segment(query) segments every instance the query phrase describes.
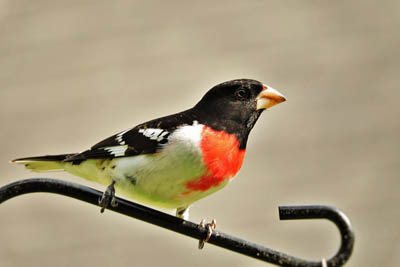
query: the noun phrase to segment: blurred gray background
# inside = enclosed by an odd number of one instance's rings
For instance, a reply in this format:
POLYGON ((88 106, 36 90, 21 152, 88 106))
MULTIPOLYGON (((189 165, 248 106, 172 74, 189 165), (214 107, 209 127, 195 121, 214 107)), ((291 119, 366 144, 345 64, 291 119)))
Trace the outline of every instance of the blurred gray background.
MULTIPOLYGON (((301 257, 316 260, 334 255, 339 245, 339 235, 335 227, 327 221, 278 221, 277 206, 292 204, 328 204, 340 208, 351 218, 356 234, 356 242, 353 256, 347 266, 400 266, 399 149, 399 92, 400 2, 396 0, 378 1, 278 0, 234 1, 100 1, 0 0, 0 146, 1 185, 23 178, 43 176, 60 178, 88 185, 103 190, 103 187, 63 173, 35 174, 9 163, 10 158, 81 151, 106 137, 147 120, 186 109, 195 104, 210 87, 227 80, 246 77, 261 80, 287 95, 288 101, 263 114, 250 136, 246 158, 240 174, 227 188, 195 204, 191 212, 191 221, 198 222, 203 218, 216 218, 219 230, 301 257)), ((47 194, 31 194, 6 202, 0 209, 0 266, 266 266, 261 262, 208 244, 203 251, 197 250, 196 240, 108 211, 101 215, 98 208, 73 199, 47 194)))

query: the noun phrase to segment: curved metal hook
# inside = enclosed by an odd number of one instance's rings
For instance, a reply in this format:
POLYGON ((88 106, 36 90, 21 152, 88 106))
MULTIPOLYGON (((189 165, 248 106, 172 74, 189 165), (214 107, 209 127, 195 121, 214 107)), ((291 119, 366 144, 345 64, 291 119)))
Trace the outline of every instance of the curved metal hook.
POLYGON ((341 236, 341 245, 337 253, 333 257, 326 261, 327 266, 341 266, 345 264, 350 257, 352 253, 354 245, 355 238, 354 233, 352 229, 350 221, 344 213, 335 207, 318 205, 314 205, 310 206, 279 206, 279 212, 280 220, 287 220, 310 219, 327 219, 333 222, 338 228, 340 232, 341 236))
MULTIPOLYGON (((280 220, 307 219, 327 219, 335 223, 339 229, 341 236, 341 245, 339 250, 333 257, 326 261, 308 261, 258 245, 216 230, 214 230, 208 242, 215 245, 252 257, 267 262, 283 266, 294 266, 298 267, 303 266, 322 266, 340 266, 344 265, 352 254, 354 243, 354 234, 352 230, 350 222, 344 213, 333 207, 327 206, 283 206, 279 207, 280 220)), ((0 203, 17 196, 29 193, 40 192, 54 193, 78 199, 98 206, 98 199, 102 196, 102 192, 88 187, 73 183, 55 179, 45 178, 34 178, 17 181, 0 188, 0 203)), ((207 233, 206 229, 199 227, 199 225, 155 210, 120 198, 116 198, 118 206, 109 208, 110 210, 183 234, 200 240, 204 238, 207 233)))

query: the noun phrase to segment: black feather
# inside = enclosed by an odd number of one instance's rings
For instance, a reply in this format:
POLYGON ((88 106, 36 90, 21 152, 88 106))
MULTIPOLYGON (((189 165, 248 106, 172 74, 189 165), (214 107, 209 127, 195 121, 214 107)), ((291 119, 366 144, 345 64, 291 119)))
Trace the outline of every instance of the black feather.
POLYGON ((62 154, 58 155, 48 155, 42 156, 30 157, 20 158, 12 160, 12 162, 25 161, 63 161, 67 158, 76 155, 74 154, 62 154))

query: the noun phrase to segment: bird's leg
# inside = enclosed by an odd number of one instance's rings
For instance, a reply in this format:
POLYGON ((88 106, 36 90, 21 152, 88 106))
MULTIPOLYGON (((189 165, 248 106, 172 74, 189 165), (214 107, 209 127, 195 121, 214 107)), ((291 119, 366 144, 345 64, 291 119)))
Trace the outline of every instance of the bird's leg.
POLYGON ((200 222, 199 226, 202 228, 207 228, 207 235, 205 239, 199 240, 199 243, 198 248, 202 250, 206 242, 208 242, 212 234, 213 229, 217 228, 216 227, 216 220, 214 219, 210 222, 212 223, 206 223, 206 220, 204 219, 200 222))
POLYGON ((100 199, 99 200, 99 204, 101 207, 101 208, 100 212, 103 213, 106 208, 111 204, 112 207, 116 207, 118 204, 116 201, 115 194, 115 190, 114 186, 116 182, 113 180, 112 182, 107 188, 100 199))
POLYGON ((176 212, 176 216, 184 220, 188 220, 189 218, 189 212, 190 206, 184 206, 186 207, 181 207, 177 208, 176 212))

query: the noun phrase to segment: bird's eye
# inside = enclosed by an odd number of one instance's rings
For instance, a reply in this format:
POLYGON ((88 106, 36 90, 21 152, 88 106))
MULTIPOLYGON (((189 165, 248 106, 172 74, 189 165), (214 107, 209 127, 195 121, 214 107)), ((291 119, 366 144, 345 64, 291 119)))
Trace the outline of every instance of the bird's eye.
POLYGON ((238 89, 237 91, 236 89, 235 95, 238 100, 244 100, 248 99, 248 98, 250 94, 248 90, 244 89, 238 89))

